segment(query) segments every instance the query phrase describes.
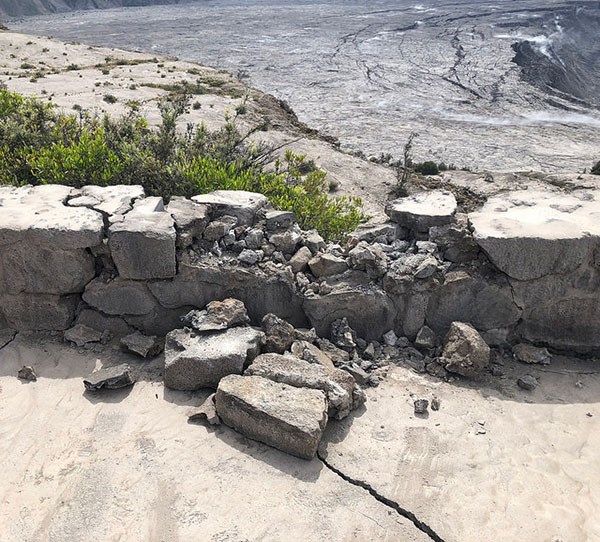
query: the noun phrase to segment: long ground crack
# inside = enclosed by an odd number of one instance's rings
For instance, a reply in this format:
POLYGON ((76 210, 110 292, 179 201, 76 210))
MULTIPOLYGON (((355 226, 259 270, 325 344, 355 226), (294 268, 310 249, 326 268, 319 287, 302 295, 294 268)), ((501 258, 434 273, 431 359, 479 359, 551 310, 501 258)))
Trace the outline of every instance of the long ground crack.
POLYGON ((411 521, 415 526, 419 530, 430 537, 435 542, 445 542, 443 538, 436 533, 429 525, 418 519, 414 513, 402 507, 396 502, 382 495, 366 482, 352 478, 335 467, 324 458, 319 451, 316 456, 327 468, 345 481, 366 491, 376 500, 382 504, 392 509, 401 516, 411 521))

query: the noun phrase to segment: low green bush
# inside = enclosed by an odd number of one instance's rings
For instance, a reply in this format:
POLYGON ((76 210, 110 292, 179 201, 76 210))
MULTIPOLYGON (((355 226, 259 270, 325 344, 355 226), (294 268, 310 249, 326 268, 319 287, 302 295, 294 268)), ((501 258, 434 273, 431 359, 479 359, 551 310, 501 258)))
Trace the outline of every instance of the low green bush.
POLYGON ((266 166, 273 161, 274 149, 250 141, 250 136, 262 128, 258 127, 248 133, 241 133, 236 123, 240 111, 228 116, 220 130, 210 131, 203 125, 188 124, 184 134, 177 130, 177 120, 187 111, 189 96, 177 93, 159 103, 162 121, 156 128, 151 128, 134 104, 130 104, 128 115, 117 118, 92 116, 81 110, 74 114, 60 113, 50 104, 0 88, 0 184, 22 185, 61 184, 77 187, 89 184, 104 186, 119 184, 142 185, 148 195, 162 196, 167 202, 174 195, 190 196, 218 189, 246 190, 264 193, 276 208, 294 211, 302 228, 315 228, 327 239, 340 239, 365 219, 360 199, 347 196, 329 197, 326 173, 316 167, 312 161, 288 151, 283 160, 275 162, 275 168, 266 166))

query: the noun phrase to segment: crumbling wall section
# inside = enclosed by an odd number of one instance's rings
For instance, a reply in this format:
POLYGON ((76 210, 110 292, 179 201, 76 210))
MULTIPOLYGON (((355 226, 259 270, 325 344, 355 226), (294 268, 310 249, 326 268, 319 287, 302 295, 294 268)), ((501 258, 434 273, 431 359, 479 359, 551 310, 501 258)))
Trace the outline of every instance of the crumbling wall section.
POLYGON ((135 329, 150 334, 164 334, 180 326, 180 316, 211 301, 231 297, 244 301, 253 322, 257 325, 265 314, 273 313, 299 327, 314 327, 320 336, 329 336, 331 323, 344 317, 363 340, 378 340, 390 330, 413 341, 425 325, 441 336, 456 321, 471 323, 492 346, 524 341, 586 353, 600 350, 598 237, 589 234, 529 237, 524 228, 502 231, 498 200, 469 217, 457 212, 456 200, 450 192, 432 191, 388 203, 387 219, 361 226, 342 245, 324 242, 316 231, 302 232, 291 213, 273 210, 264 196, 246 192, 217 192, 189 199, 175 198, 166 206, 160 198, 146 197, 140 187, 127 186, 70 188, 61 186, 0 188, 0 325, 20 330, 65 330, 76 322, 122 334, 135 329))

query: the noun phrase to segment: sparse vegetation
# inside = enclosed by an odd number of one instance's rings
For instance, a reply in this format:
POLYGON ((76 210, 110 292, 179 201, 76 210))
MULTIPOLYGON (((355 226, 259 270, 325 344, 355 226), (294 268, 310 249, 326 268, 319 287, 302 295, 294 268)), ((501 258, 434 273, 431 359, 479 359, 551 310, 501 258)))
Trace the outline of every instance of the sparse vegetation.
POLYGON ((326 173, 315 166, 314 162, 288 151, 282 161, 275 161, 274 168, 267 168, 267 164, 272 163, 275 149, 250 141, 250 136, 259 131, 261 126, 242 134, 236 123, 239 111, 229 115, 220 130, 210 131, 203 125, 188 124, 184 134, 177 130, 177 121, 188 108, 189 95, 175 94, 160 101, 161 123, 154 130, 139 112, 139 104, 131 103, 128 114, 120 118, 96 117, 80 109, 74 114, 61 114, 50 104, 0 88, 0 184, 33 185, 57 183, 77 187, 87 184, 107 185, 122 184, 141 184, 149 195, 159 195, 167 200, 174 195, 188 196, 217 189, 241 189, 264 193, 276 208, 293 211, 304 228, 317 228, 326 239, 338 239, 355 228, 364 217, 360 200, 349 196, 329 197, 326 173))

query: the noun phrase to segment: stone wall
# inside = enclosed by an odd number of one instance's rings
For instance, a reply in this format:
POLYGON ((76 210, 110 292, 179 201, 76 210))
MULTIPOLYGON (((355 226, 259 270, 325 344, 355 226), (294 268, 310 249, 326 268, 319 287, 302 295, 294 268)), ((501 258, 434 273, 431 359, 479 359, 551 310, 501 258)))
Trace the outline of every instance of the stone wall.
POLYGON ((557 198, 525 191, 490 199, 482 209, 469 216, 458 213, 453 194, 436 190, 389 202, 386 211, 390 220, 360 226, 343 245, 328 244, 314 231, 301 231, 292 214, 273 210, 262 195, 243 192, 218 192, 189 199, 175 198, 165 206, 160 198, 145 197, 141 188, 124 186, 71 188, 59 186, 0 188, 0 326, 23 330, 65 330, 76 322, 120 334, 136 329, 149 334, 164 334, 181 326, 180 317, 193 308, 202 308, 212 300, 232 297, 243 300, 255 325, 266 313, 274 313, 299 327, 313 326, 320 336, 329 336, 331 322, 343 317, 367 341, 380 339, 389 330, 413 340, 424 325, 443 335, 454 321, 469 322, 478 329, 489 344, 498 345, 523 341, 584 353, 600 351, 600 310, 598 241, 593 194, 573 193, 557 198))

